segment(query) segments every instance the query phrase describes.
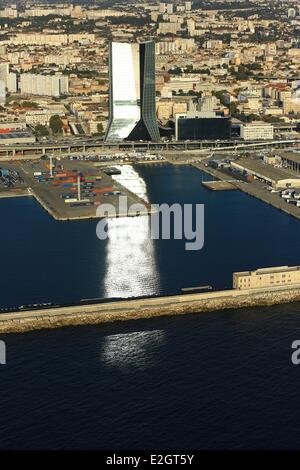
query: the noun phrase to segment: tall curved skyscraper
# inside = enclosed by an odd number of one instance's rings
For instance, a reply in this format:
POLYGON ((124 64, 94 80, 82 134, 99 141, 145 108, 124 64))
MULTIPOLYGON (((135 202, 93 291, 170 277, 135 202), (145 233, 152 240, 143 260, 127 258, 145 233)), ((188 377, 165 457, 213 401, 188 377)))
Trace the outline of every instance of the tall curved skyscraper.
POLYGON ((126 140, 133 141, 139 140, 152 141, 160 141, 160 136, 156 118, 155 99, 155 49, 153 40, 148 42, 131 44, 112 42, 110 45, 110 58, 109 62, 110 80, 110 115, 108 127, 105 138, 106 141, 115 142, 126 140))

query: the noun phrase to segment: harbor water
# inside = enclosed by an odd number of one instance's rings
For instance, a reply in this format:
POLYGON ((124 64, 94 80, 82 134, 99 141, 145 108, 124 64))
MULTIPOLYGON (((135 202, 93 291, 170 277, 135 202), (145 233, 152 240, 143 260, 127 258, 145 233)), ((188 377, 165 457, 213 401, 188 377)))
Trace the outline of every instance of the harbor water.
MULTIPOLYGON (((22 334, 1 335, 7 346, 7 365, 0 366, 1 384, 0 449, 108 449, 183 449, 300 448, 298 393, 300 382, 300 369, 291 362, 291 345, 299 333, 300 304, 294 304, 116 323, 104 325, 39 331, 22 334)), ((232 272, 266 266, 300 264, 299 240, 300 226, 299 221, 238 191, 214 192, 201 187, 201 173, 192 167, 157 164, 124 167, 119 180, 152 203, 196 203, 205 205, 205 244, 201 251, 185 251, 185 240, 149 240, 148 217, 109 220, 109 239, 100 241, 96 236, 96 221, 57 223, 31 198, 0 200, 2 223, 0 234, 1 248, 1 307, 40 302, 66 303, 89 298, 128 297, 177 293, 183 287, 211 285, 216 289, 230 287, 232 272)))

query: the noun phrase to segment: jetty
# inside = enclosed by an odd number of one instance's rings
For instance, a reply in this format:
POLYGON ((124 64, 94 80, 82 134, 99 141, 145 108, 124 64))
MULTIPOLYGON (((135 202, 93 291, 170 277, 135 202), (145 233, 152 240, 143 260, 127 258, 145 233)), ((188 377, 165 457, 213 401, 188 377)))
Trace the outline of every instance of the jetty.
POLYGON ((232 180, 218 180, 214 181, 202 181, 202 185, 208 189, 215 191, 220 191, 237 190, 238 188, 234 185, 232 180))
POLYGON ((251 289, 232 289, 220 291, 160 297, 155 297, 113 301, 83 305, 35 309, 26 311, 18 311, 0 314, 0 334, 15 333, 41 329, 48 329, 71 326, 99 324, 120 321, 147 319, 155 317, 180 315, 185 314, 197 314, 216 311, 220 312, 224 310, 251 307, 267 306, 292 302, 300 300, 300 284, 291 286, 251 289))

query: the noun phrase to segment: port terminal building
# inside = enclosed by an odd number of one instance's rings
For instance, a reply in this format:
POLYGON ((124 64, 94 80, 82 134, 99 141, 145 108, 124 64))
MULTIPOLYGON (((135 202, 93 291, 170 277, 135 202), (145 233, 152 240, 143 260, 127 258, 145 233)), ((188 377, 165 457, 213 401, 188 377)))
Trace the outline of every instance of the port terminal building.
POLYGON ((300 266, 288 267, 290 266, 281 266, 283 267, 266 268, 258 269, 253 271, 237 272, 233 273, 233 288, 241 290, 242 289, 252 289, 259 288, 292 286, 296 285, 300 285, 300 266))
POLYGON ((297 173, 300 173, 300 153, 296 152, 290 152, 292 151, 288 152, 284 152, 280 153, 281 162, 283 167, 291 170, 297 173))
POLYGON ((289 176, 286 171, 263 162, 262 160, 247 158, 242 159, 231 162, 230 166, 232 171, 236 173, 239 173, 245 177, 249 176, 255 179, 259 179, 276 190, 288 188, 300 188, 300 176, 298 177, 289 176))

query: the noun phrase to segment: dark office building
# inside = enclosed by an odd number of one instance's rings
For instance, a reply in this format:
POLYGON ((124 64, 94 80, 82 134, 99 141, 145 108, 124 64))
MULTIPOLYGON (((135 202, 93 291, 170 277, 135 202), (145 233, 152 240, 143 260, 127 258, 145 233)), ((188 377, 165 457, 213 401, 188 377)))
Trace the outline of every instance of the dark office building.
POLYGON ((105 141, 117 142, 125 140, 134 141, 138 140, 151 141, 160 141, 160 136, 156 116, 155 69, 155 46, 153 41, 135 44, 119 43, 111 42, 110 49, 110 117, 107 131, 105 141))
POLYGON ((231 135, 231 122, 229 118, 220 117, 200 118, 195 118, 179 117, 177 121, 176 128, 176 140, 226 140, 230 139, 231 135))

